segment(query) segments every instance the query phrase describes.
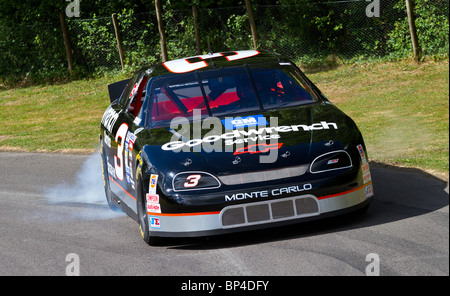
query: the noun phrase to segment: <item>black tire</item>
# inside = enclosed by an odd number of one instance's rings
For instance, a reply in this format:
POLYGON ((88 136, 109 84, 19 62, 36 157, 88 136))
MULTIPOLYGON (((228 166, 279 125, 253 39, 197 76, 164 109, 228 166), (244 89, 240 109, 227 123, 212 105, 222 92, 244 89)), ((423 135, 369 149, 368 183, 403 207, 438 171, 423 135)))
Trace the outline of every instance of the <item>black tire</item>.
POLYGON ((102 167, 103 179, 105 194, 107 203, 111 210, 116 211, 114 212, 119 212, 121 211, 116 205, 113 200, 113 196, 112 198, 113 193, 111 192, 110 187, 109 178, 107 170, 107 164, 106 157, 104 151, 103 145, 101 145, 101 153, 102 167))
POLYGON ((137 187, 136 186, 137 194, 137 200, 136 198, 137 206, 137 211, 139 227, 140 234, 143 240, 149 245, 154 245, 158 242, 157 238, 150 236, 150 230, 148 217, 147 212, 147 208, 146 195, 144 185, 144 181, 142 175, 139 168, 136 173, 137 187))
POLYGON ((363 207, 359 209, 355 212, 358 215, 365 215, 368 211, 371 203, 368 204, 363 207))

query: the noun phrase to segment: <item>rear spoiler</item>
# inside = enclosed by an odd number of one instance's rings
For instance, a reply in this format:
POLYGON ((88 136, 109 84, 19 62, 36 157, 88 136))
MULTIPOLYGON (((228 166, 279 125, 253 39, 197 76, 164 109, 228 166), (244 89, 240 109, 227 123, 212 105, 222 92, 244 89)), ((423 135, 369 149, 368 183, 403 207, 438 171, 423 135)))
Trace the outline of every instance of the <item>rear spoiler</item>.
POLYGON ((130 80, 131 79, 127 79, 108 85, 108 89, 110 100, 111 103, 120 98, 125 88, 130 80))

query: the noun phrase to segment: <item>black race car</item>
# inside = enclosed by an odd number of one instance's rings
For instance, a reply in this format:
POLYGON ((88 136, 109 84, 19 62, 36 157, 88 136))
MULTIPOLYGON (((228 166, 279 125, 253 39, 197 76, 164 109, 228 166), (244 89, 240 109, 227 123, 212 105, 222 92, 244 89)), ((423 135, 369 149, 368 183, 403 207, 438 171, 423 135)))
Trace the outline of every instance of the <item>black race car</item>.
POLYGON ((121 81, 108 86, 111 104, 102 117, 100 137, 105 192, 108 203, 112 209, 119 208, 139 223, 141 235, 147 243, 153 244, 158 237, 182 237, 205 236, 276 226, 307 221, 367 208, 374 196, 366 149, 362 135, 353 121, 329 101, 311 81, 288 59, 267 52, 247 50, 203 55, 170 61, 138 71, 130 80, 121 81))

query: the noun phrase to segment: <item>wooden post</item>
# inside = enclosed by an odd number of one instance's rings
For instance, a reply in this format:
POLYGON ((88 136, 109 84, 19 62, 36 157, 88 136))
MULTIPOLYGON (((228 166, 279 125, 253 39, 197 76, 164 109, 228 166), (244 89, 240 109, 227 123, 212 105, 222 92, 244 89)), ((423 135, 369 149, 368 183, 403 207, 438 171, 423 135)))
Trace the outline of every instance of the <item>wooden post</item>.
POLYGON ((155 0, 156 15, 157 15, 158 28, 160 37, 160 41, 161 53, 162 61, 165 62, 168 60, 167 48, 166 43, 166 39, 163 22, 162 15, 161 3, 160 0, 155 0))
POLYGON ((256 51, 257 47, 257 34, 255 22, 251 5, 251 0, 245 0, 245 1, 247 12, 249 19, 252 37, 253 37, 253 42, 254 48, 256 51))
POLYGON ((65 47, 68 64, 69 70, 70 75, 72 76, 73 68, 72 49, 71 51, 70 43, 67 26, 63 12, 60 12, 59 14, 61 25, 62 31, 65 47))
POLYGON ((194 5, 193 4, 192 9, 194 24, 194 31, 196 42, 196 50, 198 55, 201 55, 200 44, 200 38, 197 23, 198 14, 198 10, 196 5, 194 5))
POLYGON ((120 61, 122 69, 123 71, 124 69, 124 56, 123 45, 120 33, 120 31, 118 23, 117 14, 115 13, 112 14, 112 19, 114 27, 115 33, 119 54, 120 61))
POLYGON ((410 30, 410 34, 413 48, 414 58, 416 62, 420 62, 420 49, 418 39, 417 31, 415 22, 414 5, 412 0, 406 0, 407 13, 408 17, 409 26, 410 30))

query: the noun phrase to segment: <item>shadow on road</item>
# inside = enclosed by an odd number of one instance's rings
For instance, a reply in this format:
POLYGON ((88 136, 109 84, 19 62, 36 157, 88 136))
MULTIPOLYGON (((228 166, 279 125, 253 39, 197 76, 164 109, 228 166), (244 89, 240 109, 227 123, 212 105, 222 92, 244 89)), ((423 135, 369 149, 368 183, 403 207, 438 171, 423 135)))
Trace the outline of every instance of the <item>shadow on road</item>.
POLYGON ((166 239, 161 242, 160 246, 177 249, 213 249, 238 247, 244 245, 258 244, 273 241, 285 240, 367 227, 393 222, 432 212, 441 209, 449 204, 448 184, 444 181, 418 169, 402 168, 376 163, 371 163, 371 170, 374 188, 375 198, 367 212, 363 214, 352 214, 315 221, 280 227, 205 238, 185 239, 166 239))

